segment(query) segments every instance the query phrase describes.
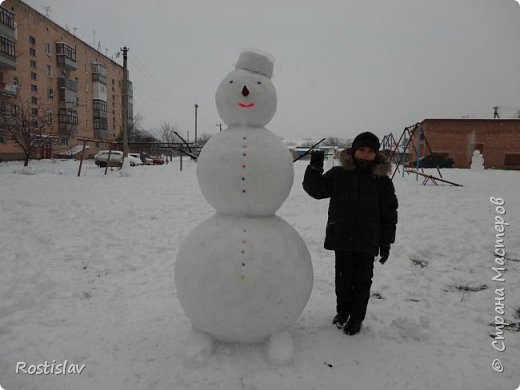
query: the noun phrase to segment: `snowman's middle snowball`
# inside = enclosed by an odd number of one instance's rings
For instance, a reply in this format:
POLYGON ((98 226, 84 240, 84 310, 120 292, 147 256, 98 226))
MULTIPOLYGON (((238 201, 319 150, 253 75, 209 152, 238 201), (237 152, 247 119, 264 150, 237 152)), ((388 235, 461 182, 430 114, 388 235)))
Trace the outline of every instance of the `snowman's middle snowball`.
POLYGON ((250 216, 266 216, 274 214, 279 208, 288 196, 293 183, 294 175, 292 157, 288 149, 278 137, 265 128, 251 128, 245 127, 227 129, 211 138, 202 150, 197 163, 197 176, 200 188, 205 198, 219 213, 227 215, 250 216))

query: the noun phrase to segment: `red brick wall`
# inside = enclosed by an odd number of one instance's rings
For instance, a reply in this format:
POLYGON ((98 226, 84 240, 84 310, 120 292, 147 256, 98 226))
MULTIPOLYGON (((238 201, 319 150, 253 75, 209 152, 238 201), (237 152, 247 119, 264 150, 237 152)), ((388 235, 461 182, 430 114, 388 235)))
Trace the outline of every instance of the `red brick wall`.
MULTIPOLYGON (((506 153, 520 154, 520 119, 425 119, 422 123, 422 127, 433 153, 447 153, 454 161, 454 168, 470 168, 471 158, 475 148, 481 149, 484 159, 485 168, 514 169, 520 169, 520 165, 506 165, 506 153)), ((418 140, 414 139, 415 146, 418 140)), ((514 159, 513 160, 519 161, 518 157, 514 159)))

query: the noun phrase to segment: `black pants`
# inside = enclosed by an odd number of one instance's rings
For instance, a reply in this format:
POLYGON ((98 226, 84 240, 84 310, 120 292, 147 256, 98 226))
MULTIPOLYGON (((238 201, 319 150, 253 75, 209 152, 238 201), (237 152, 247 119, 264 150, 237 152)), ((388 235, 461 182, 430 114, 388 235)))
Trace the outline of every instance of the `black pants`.
POLYGON ((370 290, 372 283, 374 261, 374 257, 367 253, 359 252, 335 251, 335 288, 337 300, 337 313, 349 315, 353 318, 362 321, 364 320, 370 295, 370 290))

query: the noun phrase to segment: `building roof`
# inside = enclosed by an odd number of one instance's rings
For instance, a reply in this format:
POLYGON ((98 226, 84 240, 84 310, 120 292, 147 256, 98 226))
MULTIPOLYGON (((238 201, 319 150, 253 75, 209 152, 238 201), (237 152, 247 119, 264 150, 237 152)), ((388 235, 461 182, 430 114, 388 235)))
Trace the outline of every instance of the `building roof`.
POLYGON ((446 122, 450 121, 457 122, 472 122, 470 121, 479 122, 506 122, 515 121, 520 122, 520 118, 428 118, 419 123, 423 123, 427 121, 430 122, 442 122, 440 121, 446 122))
MULTIPOLYGON (((72 40, 73 39, 78 40, 79 42, 97 53, 121 68, 123 68, 123 66, 101 52, 84 41, 83 40, 66 29, 53 21, 29 5, 24 2, 20 0, 9 0, 13 5, 18 6, 25 7, 43 19, 47 22, 62 30, 64 34, 68 34, 72 40)), ((3 2, 1 7, 11 11, 5 6, 5 2, 3 2)))

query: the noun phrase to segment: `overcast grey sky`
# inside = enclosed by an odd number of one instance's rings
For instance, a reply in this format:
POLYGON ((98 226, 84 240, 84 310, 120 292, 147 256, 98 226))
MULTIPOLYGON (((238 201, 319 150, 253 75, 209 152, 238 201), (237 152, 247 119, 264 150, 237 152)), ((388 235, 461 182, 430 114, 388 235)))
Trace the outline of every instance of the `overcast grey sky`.
POLYGON ((493 117, 493 106, 501 106, 501 117, 512 117, 520 107, 520 5, 514 0, 217 0, 210 1, 193 0, 25 0, 29 5, 45 15, 44 6, 50 6, 50 19, 73 32, 74 28, 78 37, 112 57, 124 44, 129 47, 129 69, 134 88, 134 112, 143 115, 145 128, 158 128, 165 121, 178 125, 184 134, 189 130, 192 139, 194 126, 194 103, 200 104, 198 133, 216 134, 220 121, 213 96, 220 81, 234 67, 241 49, 250 47, 269 52, 275 57, 273 81, 278 91, 278 110, 268 128, 286 139, 318 138, 331 135, 350 138, 359 132, 370 130, 381 136, 391 132, 400 133, 404 127, 426 118, 493 117))

